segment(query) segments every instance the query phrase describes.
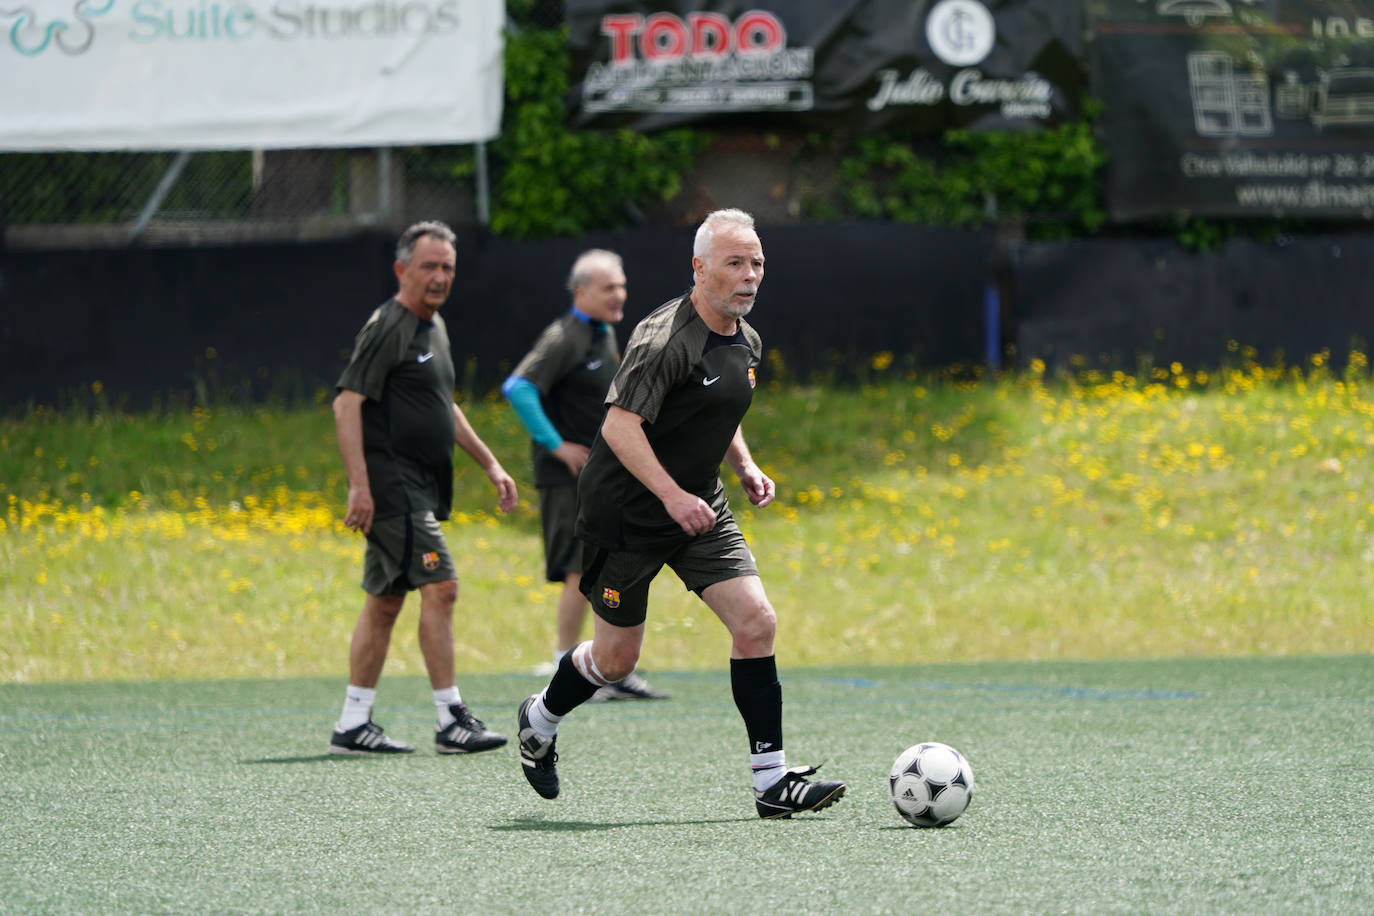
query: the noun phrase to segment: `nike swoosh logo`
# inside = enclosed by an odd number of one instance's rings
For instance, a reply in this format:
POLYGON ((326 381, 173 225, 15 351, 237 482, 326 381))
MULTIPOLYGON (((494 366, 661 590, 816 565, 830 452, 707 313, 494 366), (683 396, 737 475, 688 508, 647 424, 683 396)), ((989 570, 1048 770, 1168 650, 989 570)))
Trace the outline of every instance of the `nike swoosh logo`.
POLYGON ((721 376, 716 376, 716 377, 707 379, 703 379, 703 386, 711 386, 721 378, 721 376))
POLYGON ((433 354, 432 352, 428 352, 417 357, 417 361, 422 364, 432 358, 433 354))
POLYGON ((586 364, 586 369, 590 371, 594 371, 598 369, 602 366, 602 360, 595 360, 586 364))

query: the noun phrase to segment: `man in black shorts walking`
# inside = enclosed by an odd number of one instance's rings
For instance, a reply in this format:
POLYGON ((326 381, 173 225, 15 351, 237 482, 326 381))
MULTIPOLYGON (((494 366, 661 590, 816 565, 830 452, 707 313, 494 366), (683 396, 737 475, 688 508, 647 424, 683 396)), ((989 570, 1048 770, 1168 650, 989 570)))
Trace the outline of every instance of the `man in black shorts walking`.
POLYGON ((753 460, 739 424, 751 403, 761 351, 760 336, 743 320, 752 307, 764 273, 764 257, 751 215, 735 209, 711 212, 696 232, 692 261, 695 283, 691 292, 662 306, 636 327, 606 398, 608 411, 579 479, 579 532, 584 540, 582 587, 595 613, 593 637, 564 658, 545 690, 526 699, 519 708, 517 724, 523 774, 541 797, 555 798, 560 790, 555 747, 559 722, 601 687, 632 671, 640 654, 650 583, 665 564, 710 607, 731 633, 731 692, 747 729, 757 814, 768 819, 829 807, 846 792, 843 782, 807 780, 816 767, 786 768, 782 734, 782 698, 773 649, 777 618, 762 586, 753 557, 732 516, 719 475, 722 459, 733 468, 752 504, 761 508, 773 501, 774 485, 753 460))
MULTIPOLYGON (((604 398, 620 362, 614 327, 623 317, 627 286, 621 256, 602 248, 584 251, 573 263, 567 285, 572 297, 572 308, 547 326, 501 387, 532 439, 534 480, 538 491, 544 546, 546 579, 563 585, 557 606, 554 666, 578 644, 589 604, 581 592, 581 541, 576 537, 577 481, 605 412, 604 398)), ((621 680, 599 688, 593 700, 667 699, 635 671, 621 680)))
POLYGON ((367 595, 353 634, 349 658, 350 676, 342 714, 330 740, 330 753, 347 755, 410 753, 414 747, 389 738, 370 716, 394 624, 409 591, 420 590, 419 641, 438 713, 434 747, 439 754, 475 753, 504 745, 508 739, 487 729, 464 704, 455 681, 452 611, 457 595, 456 570, 439 523, 450 515, 452 493, 452 455, 455 442, 483 469, 497 491, 500 510, 507 513, 517 505, 516 485, 454 403, 455 377, 446 325, 437 312, 449 295, 456 267, 455 236, 446 224, 424 221, 407 228, 398 242, 394 267, 399 292, 374 312, 357 336, 353 354, 338 383, 339 392, 333 404, 339 446, 349 483, 345 525, 366 534, 363 587, 367 595))

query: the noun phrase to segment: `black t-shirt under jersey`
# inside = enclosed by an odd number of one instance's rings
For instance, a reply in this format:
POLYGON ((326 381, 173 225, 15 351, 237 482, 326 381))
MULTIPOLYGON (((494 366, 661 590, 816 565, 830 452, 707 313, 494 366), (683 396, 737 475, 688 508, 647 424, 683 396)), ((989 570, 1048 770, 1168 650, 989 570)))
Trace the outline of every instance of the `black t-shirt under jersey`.
POLYGON ((455 376, 446 327, 440 315, 426 322, 393 298, 376 309, 356 338, 353 353, 336 386, 365 395, 362 411, 364 452, 377 519, 431 509, 440 521, 450 516, 455 435, 453 404, 455 376))
MULTIPOLYGON (((713 333, 697 314, 688 296, 667 303, 643 320, 632 334, 605 402, 642 416, 644 433, 657 458, 679 486, 705 500, 719 515, 727 504, 720 477, 720 464, 752 400, 756 369, 761 359, 761 338, 743 319, 735 335, 729 338, 713 333)), ((579 478, 579 534, 591 542, 607 548, 639 549, 686 536, 669 515, 660 500, 627 470, 599 435, 579 478)))

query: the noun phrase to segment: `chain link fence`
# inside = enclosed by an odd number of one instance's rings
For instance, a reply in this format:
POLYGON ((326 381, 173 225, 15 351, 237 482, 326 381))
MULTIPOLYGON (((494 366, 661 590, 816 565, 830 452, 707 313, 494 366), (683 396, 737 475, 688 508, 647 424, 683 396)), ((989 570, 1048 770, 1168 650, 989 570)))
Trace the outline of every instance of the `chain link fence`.
POLYGON ((81 246, 174 245, 327 238, 369 227, 396 228, 418 219, 440 219, 457 226, 487 221, 481 145, 445 147, 201 152, 0 154, 0 221, 6 245, 12 249, 81 246))

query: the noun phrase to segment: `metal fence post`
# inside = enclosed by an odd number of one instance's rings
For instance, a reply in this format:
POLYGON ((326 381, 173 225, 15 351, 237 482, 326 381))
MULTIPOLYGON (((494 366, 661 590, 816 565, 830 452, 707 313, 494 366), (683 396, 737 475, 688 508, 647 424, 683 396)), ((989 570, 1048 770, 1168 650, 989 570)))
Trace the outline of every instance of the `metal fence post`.
POLYGON ((490 225, 490 195, 487 153, 487 146, 484 141, 480 141, 475 144, 475 187, 477 218, 479 225, 485 227, 490 225))
POLYGON ((131 246, 137 242, 160 207, 167 194, 184 169, 191 155, 189 151, 183 150, 178 153, 145 204, 127 239, 126 244, 131 246))

